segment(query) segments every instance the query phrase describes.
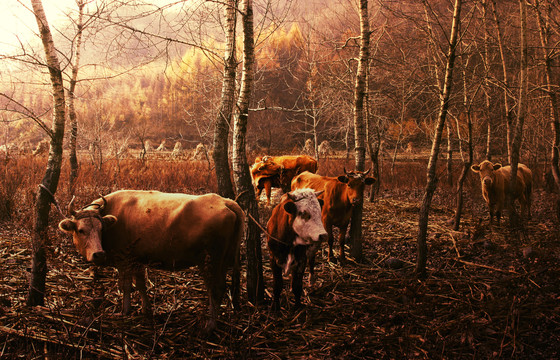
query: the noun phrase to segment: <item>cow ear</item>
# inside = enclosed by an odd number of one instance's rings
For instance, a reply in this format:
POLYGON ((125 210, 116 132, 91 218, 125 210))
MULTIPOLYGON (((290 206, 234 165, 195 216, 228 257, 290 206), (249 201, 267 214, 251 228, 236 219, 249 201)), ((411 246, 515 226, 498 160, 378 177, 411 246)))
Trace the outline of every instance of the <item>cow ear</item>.
POLYGON ((321 209, 323 207, 324 203, 325 202, 321 199, 318 199, 318 201, 320 205, 321 209))
POLYGON ((117 220, 117 219, 115 216, 111 215, 107 215, 102 218, 102 219, 104 227, 109 228, 115 224, 117 220))
POLYGON ((375 183, 376 179, 371 177, 367 177, 364 182, 366 186, 367 185, 373 185, 375 183))
POLYGON ((500 163, 496 163, 495 165, 494 163, 493 169, 496 170, 497 170, 502 167, 500 163))
POLYGON ((477 173, 480 172, 480 166, 478 165, 472 165, 471 168, 472 171, 477 173))
POLYGON ((284 210, 288 213, 294 215, 297 213, 297 207, 294 202, 293 202, 289 201, 291 202, 286 202, 284 205, 284 210))
POLYGON ((342 175, 337 178, 338 180, 339 181, 343 183, 347 183, 349 182, 349 178, 346 175, 342 175))
POLYGON ((76 222, 70 219, 65 219, 61 221, 58 226, 60 230, 67 233, 71 233, 75 231, 76 229, 76 222))

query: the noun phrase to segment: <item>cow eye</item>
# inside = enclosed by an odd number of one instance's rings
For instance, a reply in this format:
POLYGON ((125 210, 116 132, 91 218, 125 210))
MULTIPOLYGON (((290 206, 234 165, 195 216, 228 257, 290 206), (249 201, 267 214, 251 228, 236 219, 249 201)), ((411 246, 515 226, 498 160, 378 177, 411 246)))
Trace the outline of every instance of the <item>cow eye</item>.
POLYGON ((82 235, 86 234, 86 231, 84 229, 80 229, 79 228, 78 233, 82 235))

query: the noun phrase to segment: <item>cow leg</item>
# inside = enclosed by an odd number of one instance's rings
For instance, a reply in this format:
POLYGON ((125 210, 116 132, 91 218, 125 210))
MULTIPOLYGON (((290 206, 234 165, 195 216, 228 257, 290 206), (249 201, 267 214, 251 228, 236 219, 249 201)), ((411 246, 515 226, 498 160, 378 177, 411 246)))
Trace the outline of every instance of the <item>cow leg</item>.
POLYGON ((268 206, 270 205, 271 197, 271 191, 272 183, 271 181, 267 179, 268 180, 264 181, 264 185, 267 201, 266 205, 268 206))
POLYGON ((119 269, 119 284, 123 293, 122 314, 127 315, 130 313, 131 307, 132 280, 133 276, 128 270, 119 269))
POLYGON ((316 255, 320 248, 321 244, 315 244, 308 247, 306 256, 307 256, 308 261, 309 265, 309 286, 313 286, 315 284, 316 280, 314 269, 315 265, 315 259, 316 255))
POLYGON ((207 288, 209 300, 209 319, 203 333, 210 334, 216 329, 217 325, 218 309, 219 307, 226 288, 226 272, 222 271, 223 267, 217 264, 217 261, 212 259, 209 254, 206 254, 204 264, 200 270, 203 276, 204 281, 207 288))
POLYGON ((143 267, 135 271, 134 275, 136 288, 139 292, 141 297, 142 303, 142 311, 145 316, 151 318, 153 315, 153 313, 150 300, 147 294, 146 277, 145 267, 143 267))
POLYGON ((282 291, 283 287, 283 283, 282 268, 278 265, 273 257, 271 257, 271 267, 273 274, 273 303, 272 308, 275 312, 280 310, 280 298, 282 291))
POLYGON ((297 265, 292 274, 292 291, 294 295, 295 299, 295 308, 297 309, 301 307, 301 298, 303 291, 303 278, 307 260, 305 255, 306 249, 302 247, 302 249, 297 249, 296 257, 297 265))
POLYGON ((347 229, 348 225, 338 228, 340 229, 339 242, 339 247, 340 251, 339 258, 341 264, 345 262, 345 244, 347 229))
POLYGON ((331 262, 336 262, 336 260, 334 256, 333 249, 334 238, 332 226, 331 224, 327 224, 325 227, 326 230, 328 235, 328 261, 331 262))

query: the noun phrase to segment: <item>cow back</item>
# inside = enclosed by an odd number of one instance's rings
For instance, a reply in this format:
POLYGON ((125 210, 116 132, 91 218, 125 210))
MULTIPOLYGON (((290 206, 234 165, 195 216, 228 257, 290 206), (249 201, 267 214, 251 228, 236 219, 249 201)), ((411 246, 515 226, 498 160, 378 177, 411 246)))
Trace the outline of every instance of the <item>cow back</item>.
POLYGON ((198 196, 183 194, 169 194, 152 191, 123 190, 107 195, 104 215, 109 214, 117 217, 117 222, 103 233, 103 248, 117 261, 126 260, 149 264, 154 267, 169 269, 178 269, 200 264, 204 257, 203 252, 213 252, 214 257, 221 256, 218 252, 223 252, 224 259, 228 253, 232 253, 237 245, 226 243, 237 241, 232 239, 243 213, 237 204, 232 201, 213 194, 198 196))

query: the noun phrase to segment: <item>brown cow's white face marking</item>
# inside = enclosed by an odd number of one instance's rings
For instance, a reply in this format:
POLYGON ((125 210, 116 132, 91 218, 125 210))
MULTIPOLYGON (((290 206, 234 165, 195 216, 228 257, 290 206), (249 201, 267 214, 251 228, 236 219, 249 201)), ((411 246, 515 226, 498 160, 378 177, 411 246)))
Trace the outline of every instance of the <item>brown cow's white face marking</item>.
POLYGON ((62 220, 59 224, 59 229, 67 233, 72 234, 74 244, 79 253, 88 261, 99 265, 106 261, 105 252, 102 247, 102 241, 101 237, 103 226, 112 226, 116 221, 116 217, 109 215, 102 218, 98 216, 89 216, 76 219, 77 218, 62 220))
POLYGON ((479 173, 481 184, 483 188, 490 188, 493 184, 495 180, 495 171, 501 168, 501 164, 498 163, 494 164, 486 159, 478 165, 472 165, 470 169, 474 172, 479 173))
POLYGON ((327 239, 327 233, 323 225, 321 217, 321 206, 317 198, 322 192, 315 192, 313 189, 298 189, 288 193, 288 196, 293 202, 288 202, 283 206, 286 211, 294 216, 292 227, 297 236, 294 245, 310 245, 327 239))

